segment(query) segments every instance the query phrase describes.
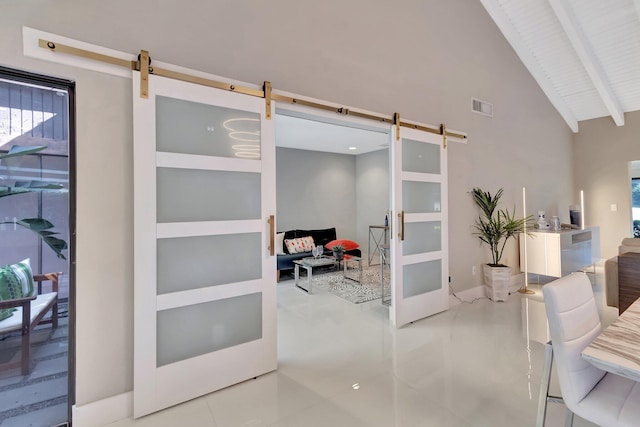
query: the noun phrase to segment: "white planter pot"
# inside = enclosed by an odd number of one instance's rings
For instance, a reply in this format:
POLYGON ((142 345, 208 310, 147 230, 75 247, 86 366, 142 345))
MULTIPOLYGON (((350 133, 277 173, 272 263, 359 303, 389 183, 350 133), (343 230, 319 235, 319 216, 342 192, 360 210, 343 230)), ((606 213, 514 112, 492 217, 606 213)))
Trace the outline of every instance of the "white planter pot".
POLYGON ((510 267, 493 267, 487 264, 483 264, 483 278, 488 298, 495 302, 502 302, 508 300, 510 279, 510 267))

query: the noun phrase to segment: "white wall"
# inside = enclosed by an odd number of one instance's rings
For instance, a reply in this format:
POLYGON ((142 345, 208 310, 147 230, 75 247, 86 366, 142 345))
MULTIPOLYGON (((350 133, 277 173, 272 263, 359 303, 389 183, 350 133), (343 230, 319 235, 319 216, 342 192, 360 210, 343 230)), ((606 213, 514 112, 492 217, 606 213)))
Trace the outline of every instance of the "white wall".
POLYGON ((364 257, 368 257, 369 225, 383 225, 386 212, 389 208, 390 179, 389 174, 389 153, 388 149, 367 153, 356 156, 356 186, 357 208, 357 241, 364 257))
POLYGON ((619 128, 609 117, 580 122, 580 131, 575 137, 573 152, 574 156, 576 192, 582 189, 585 195, 585 209, 586 225, 600 225, 601 247, 601 258, 609 258, 617 254, 620 241, 626 237, 631 237, 631 203, 629 173, 629 161, 640 160, 640 112, 625 113, 625 125, 619 128), (617 205, 617 211, 611 211, 611 204, 617 205))
POLYGON ((481 276, 471 277, 471 267, 489 260, 470 230, 476 214, 468 192, 476 185, 492 191, 504 186, 506 206, 520 205, 521 186, 528 185, 530 213, 543 209, 551 213, 574 202, 570 132, 479 3, 466 0, 408 0, 401 2, 372 2, 365 0, 308 2, 231 0, 185 2, 141 0, 84 0, 4 0, 0 17, 0 64, 71 78, 77 81, 78 107, 77 312, 77 403, 81 405, 132 389, 132 297, 133 293, 131 81, 22 57, 21 29, 23 25, 130 53, 146 49, 155 59, 252 83, 268 80, 279 89, 388 114, 399 111, 403 118, 468 131, 470 138, 468 145, 449 143, 450 271, 456 291, 478 286, 481 276), (471 96, 492 102, 496 111, 493 120, 470 112, 471 96))
POLYGON ((356 197, 355 174, 356 169, 355 156, 287 148, 276 148, 276 173, 277 231, 284 231, 295 229, 319 229, 335 227, 338 238, 356 239, 356 197))

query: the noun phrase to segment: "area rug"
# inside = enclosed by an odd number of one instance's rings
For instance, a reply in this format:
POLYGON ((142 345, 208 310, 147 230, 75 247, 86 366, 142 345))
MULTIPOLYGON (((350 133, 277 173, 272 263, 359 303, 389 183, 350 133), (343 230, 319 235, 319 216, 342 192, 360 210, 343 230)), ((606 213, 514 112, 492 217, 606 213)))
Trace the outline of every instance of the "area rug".
MULTIPOLYGON (((327 291, 339 297, 356 304, 372 301, 381 298, 381 288, 380 265, 363 267, 362 284, 349 279, 344 279, 342 271, 329 272, 316 274, 314 271, 312 281, 312 285, 314 289, 319 289, 327 291)), ((389 269, 385 268, 384 276, 385 290, 385 297, 390 294, 389 285, 389 269)), ((349 277, 357 277, 357 271, 353 270, 349 270, 349 277)))

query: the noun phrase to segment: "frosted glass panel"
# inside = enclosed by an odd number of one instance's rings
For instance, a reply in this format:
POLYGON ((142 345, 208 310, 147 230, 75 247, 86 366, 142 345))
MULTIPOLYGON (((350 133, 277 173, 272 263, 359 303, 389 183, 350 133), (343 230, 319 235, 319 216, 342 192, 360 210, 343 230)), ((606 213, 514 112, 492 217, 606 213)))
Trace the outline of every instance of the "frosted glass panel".
POLYGON ((441 250, 441 221, 434 221, 432 222, 405 223, 405 239, 403 242, 403 255, 409 255, 421 253, 437 251, 441 250))
POLYGON ((441 187, 440 183, 421 182, 413 181, 402 181, 402 188, 403 210, 407 213, 433 213, 441 211, 441 187))
POLYGON ((442 285, 442 272, 441 259, 413 264, 403 265, 403 299, 433 291, 441 289, 442 285))
POLYGON ((211 286, 257 279, 262 277, 262 248, 261 233, 238 234, 161 239, 157 240, 157 293, 161 294, 211 286))
POLYGON ((402 139, 402 170, 408 172, 414 172, 436 174, 440 174, 440 146, 435 144, 425 143, 407 139, 402 139))
POLYGON ((259 173, 232 172, 165 168, 157 168, 157 219, 158 223, 173 222, 231 220, 259 219, 261 215, 261 177, 259 173))
POLYGON ((253 159, 260 159, 260 114, 166 97, 156 96, 156 150, 167 152, 253 159))
POLYGON ((256 340, 262 338, 262 292, 240 296, 157 312, 157 366, 161 366, 222 349, 256 340))

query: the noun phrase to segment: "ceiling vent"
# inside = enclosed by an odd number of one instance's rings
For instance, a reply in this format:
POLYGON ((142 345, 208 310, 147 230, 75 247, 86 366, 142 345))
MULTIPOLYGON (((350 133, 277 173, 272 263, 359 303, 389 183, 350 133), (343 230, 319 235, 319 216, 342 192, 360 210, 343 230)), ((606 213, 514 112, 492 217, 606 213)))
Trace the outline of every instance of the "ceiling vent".
POLYGON ((493 117, 493 104, 474 98, 472 98, 472 111, 485 116, 489 117, 493 117))

